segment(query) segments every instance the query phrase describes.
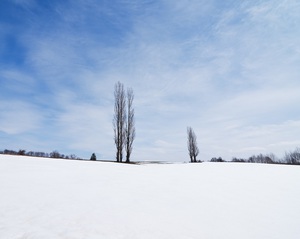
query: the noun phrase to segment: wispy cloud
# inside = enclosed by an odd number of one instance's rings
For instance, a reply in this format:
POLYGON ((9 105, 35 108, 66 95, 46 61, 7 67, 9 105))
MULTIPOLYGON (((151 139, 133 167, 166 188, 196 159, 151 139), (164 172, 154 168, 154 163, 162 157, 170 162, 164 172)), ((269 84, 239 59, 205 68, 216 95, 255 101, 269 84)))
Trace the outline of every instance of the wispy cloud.
MULTIPOLYGON (((148 1, 78 1, 71 2, 47 1, 43 4, 33 1, 16 1, 17 6, 22 6, 23 28, 17 32, 12 17, 2 18, 1 31, 6 35, 13 35, 24 48, 22 63, 14 64, 6 63, 5 67, 0 67, 1 80, 4 86, 1 90, 6 97, 0 97, 6 103, 2 105, 3 111, 8 112, 2 122, 2 131, 10 135, 17 134, 23 126, 22 134, 43 128, 44 140, 53 148, 76 152, 85 156, 94 151, 106 158, 114 158, 113 133, 111 123, 113 111, 113 88, 115 82, 120 81, 134 89, 137 127, 136 145, 133 156, 135 160, 185 160, 186 156, 186 126, 193 126, 198 136, 201 159, 208 159, 215 156, 231 157, 236 156, 246 156, 264 149, 280 154, 290 146, 280 142, 297 142, 295 136, 300 132, 294 125, 300 116, 296 111, 300 88, 299 79, 299 51, 300 32, 298 28, 300 4, 296 1, 254 1, 243 3, 232 1, 184 1, 176 2, 167 0, 154 2, 148 1), (7 119, 17 112, 27 112, 27 126, 7 119), (16 102, 13 110, 9 111, 8 101, 16 102)), ((43 136, 31 136, 33 141, 43 136)))
POLYGON ((42 118, 37 109, 34 105, 28 103, 17 101, 11 101, 13 100, 7 101, 1 100, 1 104, 0 108, 1 112, 6 112, 1 114, 0 121, 0 130, 8 135, 5 136, 12 135, 17 135, 26 132, 37 130, 41 127, 41 123, 42 118))

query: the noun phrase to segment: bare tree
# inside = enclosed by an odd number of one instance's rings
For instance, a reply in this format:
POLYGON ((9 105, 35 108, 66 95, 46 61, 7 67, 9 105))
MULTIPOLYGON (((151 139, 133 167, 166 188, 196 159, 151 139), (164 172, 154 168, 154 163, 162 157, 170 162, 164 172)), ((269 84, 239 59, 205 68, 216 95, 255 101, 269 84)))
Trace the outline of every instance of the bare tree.
POLYGON ((115 83, 114 96, 115 100, 114 111, 113 125, 114 129, 114 139, 117 151, 116 154, 116 158, 117 162, 122 162, 125 137, 125 131, 126 111, 126 97, 123 84, 119 82, 115 83))
POLYGON ((126 161, 127 163, 130 162, 130 158, 132 151, 132 146, 135 136, 135 126, 134 111, 133 104, 134 94, 132 89, 130 88, 128 89, 127 90, 127 118, 125 124, 125 136, 126 134, 125 141, 126 161))
POLYGON ((96 158, 96 154, 94 152, 91 156, 90 160, 94 161, 98 160, 96 158))
POLYGON ((191 162, 197 162, 196 157, 198 156, 199 152, 199 150, 197 144, 197 139, 196 135, 191 127, 187 127, 187 129, 188 143, 187 141, 188 150, 191 162))
MULTIPOLYGON (((50 154, 50 158, 61 158, 61 154, 56 150, 52 151, 50 154)), ((39 154, 41 155, 42 158, 43 156, 43 154, 39 154)))
POLYGON ((300 164, 300 149, 299 147, 294 150, 295 151, 287 152, 286 151, 285 156, 284 158, 286 163, 289 164, 300 164))

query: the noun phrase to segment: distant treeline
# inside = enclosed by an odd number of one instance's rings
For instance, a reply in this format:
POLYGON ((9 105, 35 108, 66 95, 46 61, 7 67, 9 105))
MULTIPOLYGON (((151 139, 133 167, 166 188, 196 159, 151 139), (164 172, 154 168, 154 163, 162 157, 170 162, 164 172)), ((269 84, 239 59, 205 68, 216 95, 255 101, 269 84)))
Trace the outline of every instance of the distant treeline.
POLYGON ((261 154, 252 156, 247 159, 243 158, 238 158, 234 157, 231 161, 226 161, 221 158, 222 157, 217 158, 215 157, 210 160, 212 162, 236 162, 253 163, 257 163, 276 164, 283 164, 296 165, 300 165, 300 149, 299 147, 294 150, 295 151, 286 152, 283 158, 282 159, 278 159, 274 154, 269 154, 265 155, 261 154))
POLYGON ((30 151, 26 152, 26 150, 21 149, 17 151, 5 149, 4 151, 0 151, 0 154, 13 155, 31 156, 36 157, 54 158, 69 159, 82 159, 73 154, 67 155, 59 153, 59 152, 55 150, 50 153, 40 152, 30 151))
MULTIPOLYGON (((300 149, 299 147, 294 150, 295 151, 286 152, 283 158, 281 159, 277 158, 274 154, 262 154, 254 155, 248 158, 239 158, 233 157, 231 161, 227 161, 222 159, 222 157, 218 157, 218 158, 215 157, 210 160, 210 162, 226 162, 249 163, 254 163, 277 164, 300 165, 300 149)), ((78 160, 82 159, 78 157, 74 154, 67 155, 59 153, 57 150, 53 151, 50 153, 30 151, 26 152, 26 150, 17 150, 19 151, 9 150, 5 149, 4 151, 0 151, 0 154, 13 155, 18 155, 38 157, 53 158, 70 159, 74 159, 78 160)), ((96 160, 96 155, 93 153, 90 160, 96 160)), ((201 163, 202 161, 198 160, 200 161, 195 161, 201 163)))

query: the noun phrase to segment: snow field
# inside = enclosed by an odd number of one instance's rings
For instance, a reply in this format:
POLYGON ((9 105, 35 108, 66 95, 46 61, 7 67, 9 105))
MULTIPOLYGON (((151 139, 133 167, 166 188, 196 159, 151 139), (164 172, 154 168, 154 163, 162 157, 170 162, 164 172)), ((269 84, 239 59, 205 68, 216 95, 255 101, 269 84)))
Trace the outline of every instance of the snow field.
POLYGON ((300 170, 300 166, 224 163, 145 165, 133 165, 110 163, 34 158, 0 155, 0 239, 84 239, 170 239, 228 238, 232 239, 249 238, 281 238, 298 239, 300 234, 300 170))

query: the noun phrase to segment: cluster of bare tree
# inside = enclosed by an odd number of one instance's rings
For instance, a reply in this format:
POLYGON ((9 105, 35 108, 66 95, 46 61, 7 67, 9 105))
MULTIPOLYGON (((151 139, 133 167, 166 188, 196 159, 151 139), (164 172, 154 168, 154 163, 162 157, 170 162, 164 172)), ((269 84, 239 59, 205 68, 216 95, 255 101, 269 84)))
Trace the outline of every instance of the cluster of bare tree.
POLYGON ((74 154, 68 155, 62 154, 55 150, 50 153, 40 152, 30 151, 26 152, 26 150, 21 149, 18 151, 13 150, 9 150, 5 149, 4 151, 0 151, 0 154, 15 155, 30 156, 37 157, 54 158, 71 159, 81 159, 74 154))
POLYGON ((133 90, 129 87, 125 93, 124 85, 118 81, 115 85, 114 94, 115 101, 114 110, 113 126, 114 130, 114 140, 116 147, 116 162, 123 162, 123 153, 124 147, 126 154, 126 163, 129 163, 132 152, 132 148, 133 142, 135 138, 135 121, 133 104, 134 96, 133 90))
POLYGON ((225 162, 221 157, 215 158, 217 157, 214 157, 209 161, 214 162, 225 162))
MULTIPOLYGON (((274 154, 265 154, 267 155, 262 154, 254 155, 248 158, 239 158, 233 157, 231 161, 228 162, 234 162, 253 163, 257 163, 276 164, 285 164, 300 165, 300 149, 299 147, 294 150, 295 151, 286 152, 285 155, 282 159, 277 158, 274 154)), ((209 161, 214 162, 227 162, 220 157, 218 158, 213 158, 209 161)))
POLYGON ((288 164, 300 164, 300 149, 299 147, 294 150, 295 151, 286 152, 284 159, 288 164))
POLYGON ((241 162, 258 163, 266 163, 270 164, 278 162, 277 161, 275 155, 273 154, 266 155, 262 154, 257 154, 259 155, 253 155, 247 159, 233 157, 232 160, 232 162, 241 162))

